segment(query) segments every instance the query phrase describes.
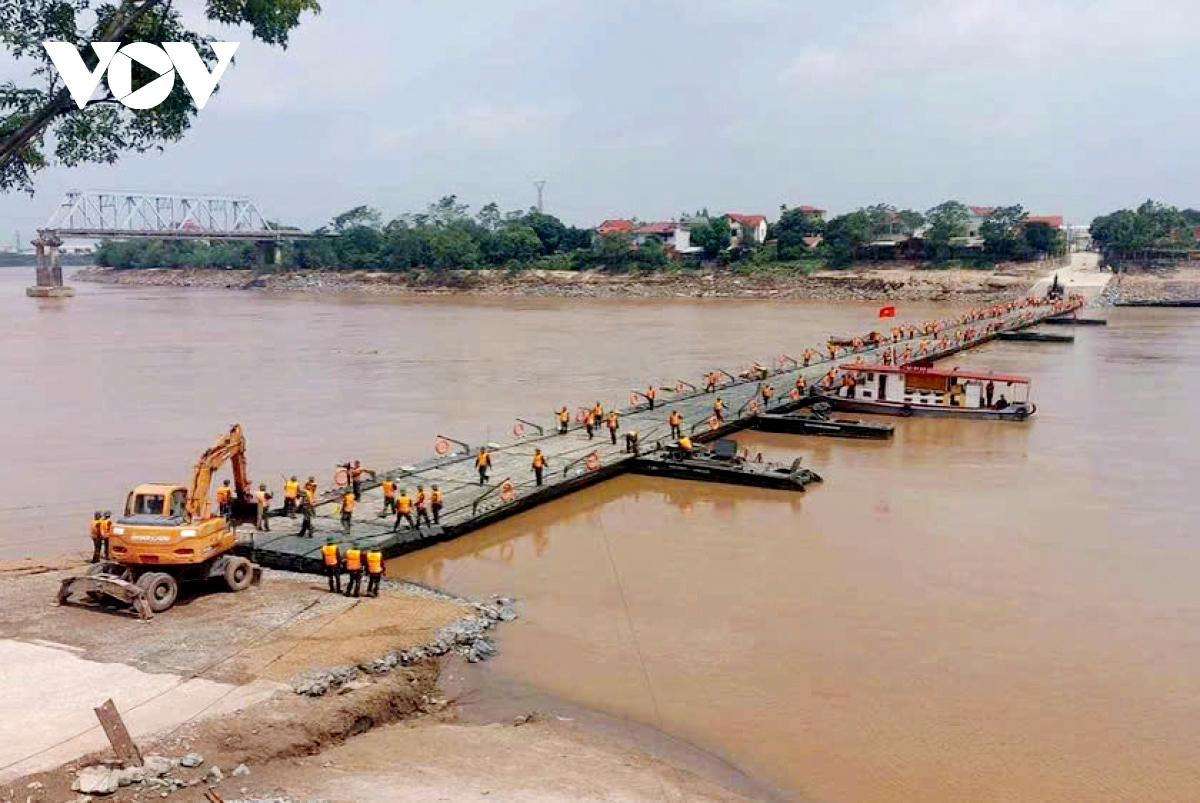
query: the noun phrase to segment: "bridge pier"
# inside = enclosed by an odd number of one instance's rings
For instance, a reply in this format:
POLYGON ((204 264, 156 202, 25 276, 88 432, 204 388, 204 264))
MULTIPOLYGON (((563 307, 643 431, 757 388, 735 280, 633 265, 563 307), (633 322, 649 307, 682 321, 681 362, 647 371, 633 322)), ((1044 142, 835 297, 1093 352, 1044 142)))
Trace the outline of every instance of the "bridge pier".
POLYGON ((37 256, 36 277, 36 285, 26 288, 26 295, 30 297, 57 298, 74 296, 74 288, 64 285, 59 250, 62 240, 54 234, 40 232, 38 238, 32 241, 37 256))
POLYGON ((277 270, 282 264, 282 246, 278 240, 260 240, 255 243, 257 254, 258 272, 271 272, 277 270))

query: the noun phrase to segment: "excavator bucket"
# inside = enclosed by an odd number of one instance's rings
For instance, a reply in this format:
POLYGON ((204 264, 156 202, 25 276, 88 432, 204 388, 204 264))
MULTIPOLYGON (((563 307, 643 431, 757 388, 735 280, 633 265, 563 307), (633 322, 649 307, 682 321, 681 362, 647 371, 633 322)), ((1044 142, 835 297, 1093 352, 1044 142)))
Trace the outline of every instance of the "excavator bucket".
POLYGON ((131 606, 141 620, 148 621, 154 617, 144 590, 135 584, 113 575, 97 574, 63 579, 56 601, 61 605, 76 604, 70 599, 75 596, 81 596, 91 600, 97 600, 103 597, 107 597, 131 606))

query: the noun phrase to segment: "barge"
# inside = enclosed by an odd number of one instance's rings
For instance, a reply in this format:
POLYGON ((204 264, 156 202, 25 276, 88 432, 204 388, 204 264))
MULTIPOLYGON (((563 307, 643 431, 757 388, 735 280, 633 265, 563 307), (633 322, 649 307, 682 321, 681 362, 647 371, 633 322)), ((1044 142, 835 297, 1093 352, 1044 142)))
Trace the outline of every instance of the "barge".
POLYGON ((1024 421, 1036 413, 1036 406, 1029 401, 1031 382, 1030 377, 961 368, 939 369, 915 365, 893 366, 855 363, 839 366, 843 384, 836 390, 823 388, 820 393, 837 410, 898 416, 1024 421))
POLYGON ((892 438, 895 428, 888 424, 829 417, 831 407, 828 402, 822 401, 813 406, 811 414, 791 413, 778 414, 772 413, 761 413, 756 416, 751 425, 756 430, 775 433, 881 440, 892 438))
POLYGON ((695 446, 690 452, 674 444, 636 458, 629 463, 629 471, 637 474, 795 491, 803 491, 809 483, 824 481, 818 474, 801 466, 801 457, 794 460, 790 466, 766 462, 752 461, 739 454, 736 440, 724 439, 715 442, 711 451, 695 446))

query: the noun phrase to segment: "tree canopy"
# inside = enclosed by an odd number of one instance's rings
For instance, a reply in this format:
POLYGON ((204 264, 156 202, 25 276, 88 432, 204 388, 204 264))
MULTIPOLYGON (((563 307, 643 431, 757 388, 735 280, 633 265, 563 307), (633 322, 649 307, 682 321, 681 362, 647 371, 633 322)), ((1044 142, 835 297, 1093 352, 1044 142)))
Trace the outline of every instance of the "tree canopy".
POLYGON ((1177 250, 1191 250, 1195 242, 1194 231, 1200 224, 1200 211, 1193 209, 1180 209, 1148 199, 1135 210, 1124 209, 1095 218, 1090 227, 1092 239, 1111 255, 1127 252, 1154 250, 1166 251, 1177 250))
MULTIPOLYGON (((0 83, 0 191, 23 190, 32 193, 36 174, 54 161, 70 167, 85 163, 115 163, 124 153, 148 151, 182 139, 192 124, 198 109, 180 81, 163 103, 151 109, 136 111, 123 106, 102 81, 102 91, 82 109, 73 101, 41 43, 48 40, 74 43, 88 69, 93 71, 99 62, 90 42, 182 42, 192 44, 210 71, 218 58, 208 46, 210 40, 185 25, 184 15, 200 12, 211 21, 231 25, 249 25, 253 38, 286 49, 290 33, 297 27, 304 12, 320 12, 319 0, 205 0, 202 9, 182 9, 177 6, 201 6, 200 0, 115 0, 93 7, 89 0, 6 0, 0 3, 0 44, 19 65, 28 69, 27 81, 0 83)), ((136 90, 158 77, 134 63, 132 89, 136 90)))

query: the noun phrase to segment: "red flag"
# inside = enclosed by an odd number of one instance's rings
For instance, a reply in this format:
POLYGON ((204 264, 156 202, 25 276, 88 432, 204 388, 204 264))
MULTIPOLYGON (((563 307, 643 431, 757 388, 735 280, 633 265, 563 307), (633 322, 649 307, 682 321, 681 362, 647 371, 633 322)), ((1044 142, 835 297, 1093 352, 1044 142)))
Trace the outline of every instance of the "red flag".
POLYGON ((879 311, 879 318, 891 318, 895 317, 895 313, 896 311, 894 306, 888 306, 882 307, 879 311))

